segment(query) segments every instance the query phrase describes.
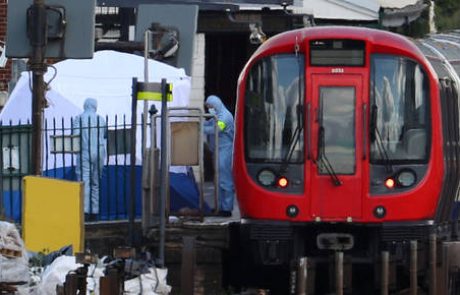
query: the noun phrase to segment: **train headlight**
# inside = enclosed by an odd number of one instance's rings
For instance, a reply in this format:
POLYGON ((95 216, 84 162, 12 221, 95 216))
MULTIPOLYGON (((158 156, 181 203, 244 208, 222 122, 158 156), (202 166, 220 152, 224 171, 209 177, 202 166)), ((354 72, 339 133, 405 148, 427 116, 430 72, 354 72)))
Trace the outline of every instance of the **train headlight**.
POLYGON ((393 189, 395 185, 395 182, 393 178, 389 178, 385 180, 385 186, 389 189, 393 189))
POLYGON ((278 179, 277 183, 280 188, 286 188, 288 186, 289 182, 287 178, 283 176, 282 176, 278 179))
POLYGON ((397 177, 397 181, 399 186, 404 187, 409 187, 413 185, 416 181, 416 176, 414 172, 410 170, 407 170, 400 172, 397 177))
POLYGON ((275 184, 276 180, 276 176, 274 172, 268 169, 263 169, 258 173, 257 178, 258 182, 264 186, 272 186, 275 184))

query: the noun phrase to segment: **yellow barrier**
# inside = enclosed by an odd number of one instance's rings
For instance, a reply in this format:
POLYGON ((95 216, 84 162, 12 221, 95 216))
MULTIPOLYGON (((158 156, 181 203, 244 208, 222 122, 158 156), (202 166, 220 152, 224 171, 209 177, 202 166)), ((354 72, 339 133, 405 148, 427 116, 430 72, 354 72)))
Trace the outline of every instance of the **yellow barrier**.
POLYGON ((48 178, 35 176, 27 176, 23 178, 24 183, 23 206, 22 222, 23 228, 23 238, 27 249, 31 251, 40 252, 52 252, 71 244, 74 252, 82 252, 84 249, 84 227, 83 204, 83 184, 79 182, 74 182, 48 178))

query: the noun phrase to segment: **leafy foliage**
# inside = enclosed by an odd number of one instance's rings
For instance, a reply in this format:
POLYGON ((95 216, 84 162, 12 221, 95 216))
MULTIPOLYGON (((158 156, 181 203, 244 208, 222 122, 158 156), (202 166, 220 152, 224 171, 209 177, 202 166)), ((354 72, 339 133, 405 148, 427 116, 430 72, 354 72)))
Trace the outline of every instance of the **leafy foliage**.
POLYGON ((444 31, 449 30, 456 29, 460 28, 460 1, 456 0, 437 0, 435 3, 435 17, 436 25, 439 31, 444 31))

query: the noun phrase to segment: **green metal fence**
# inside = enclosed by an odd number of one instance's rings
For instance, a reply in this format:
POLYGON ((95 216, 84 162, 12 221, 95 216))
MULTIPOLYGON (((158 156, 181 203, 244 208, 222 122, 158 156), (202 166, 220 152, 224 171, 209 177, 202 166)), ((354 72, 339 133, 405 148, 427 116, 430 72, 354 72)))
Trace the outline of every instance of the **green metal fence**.
MULTIPOLYGON (((96 212, 95 220, 107 220, 126 219, 132 184, 136 186, 136 217, 141 215, 141 156, 137 154, 135 183, 131 184, 130 151, 131 153, 130 138, 132 129, 125 117, 115 117, 111 120, 107 116, 103 121, 91 122, 77 122, 73 119, 61 119, 45 120, 43 127, 43 154, 42 175, 47 177, 70 180, 82 180, 82 175, 89 174, 86 185, 92 187, 98 182, 98 192, 99 204, 97 209, 90 206, 90 212, 96 212), (98 162, 97 166, 84 164, 84 158, 92 157, 90 162, 98 162), (105 146, 103 152, 98 148, 93 147, 105 146), (113 124, 106 124, 102 122, 117 122, 113 124), (99 161, 101 169, 98 169, 99 161)), ((22 178, 31 173, 31 142, 32 128, 30 122, 14 124, 10 122, 0 122, 0 144, 2 151, 0 177, 0 214, 5 219, 16 222, 21 222, 22 202, 22 178)), ((142 142, 144 136, 141 122, 137 125, 138 135, 137 142, 142 142)), ((140 149, 140 145, 135 149, 140 149)))

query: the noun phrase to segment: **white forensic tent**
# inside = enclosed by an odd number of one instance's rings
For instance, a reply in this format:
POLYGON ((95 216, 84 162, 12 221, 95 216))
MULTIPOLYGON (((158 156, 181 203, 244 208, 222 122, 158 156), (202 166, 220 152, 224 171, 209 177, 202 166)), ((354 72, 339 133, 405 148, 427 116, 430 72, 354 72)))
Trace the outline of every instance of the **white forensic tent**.
MULTIPOLYGON (((144 82, 144 57, 131 54, 112 51, 97 51, 93 58, 84 60, 70 59, 59 62, 50 67, 45 75, 45 82, 51 81, 45 94, 47 105, 44 111, 44 118, 49 126, 56 120, 55 125, 57 129, 61 128, 63 119, 65 127, 70 127, 70 119, 76 116, 82 112, 85 99, 89 97, 95 98, 98 102, 98 108, 97 113, 107 118, 109 129, 114 125, 131 124, 132 79, 136 76, 139 82, 144 82)), ((32 76, 31 72, 23 72, 8 100, 0 114, 0 121, 5 125, 20 125, 31 121, 31 94, 32 76)), ((185 74, 185 71, 154 60, 148 60, 148 82, 159 82, 164 78, 173 85, 173 100, 168 103, 168 107, 188 107, 191 88, 191 78, 185 74)), ((137 131, 136 164, 140 164, 141 154, 141 127, 137 131)), ((137 110, 137 123, 140 124, 145 102, 139 100, 137 110)), ((157 109, 161 112, 161 102, 149 102, 149 106, 154 103, 157 109)), ((183 172, 182 167, 173 167, 171 171, 183 172)), ((54 161, 50 166, 56 166, 54 157, 48 157, 49 161, 54 161)), ((59 158, 57 167, 61 166, 59 158)))
MULTIPOLYGON (((86 60, 68 59, 53 65, 55 70, 50 66, 45 76, 45 81, 51 81, 49 88, 45 96, 50 106, 45 109, 45 118, 49 119, 56 115, 60 118, 74 116, 80 113, 83 109, 84 100, 89 97, 95 98, 98 102, 98 113, 103 116, 109 116, 109 125, 114 124, 113 120, 116 115, 121 117, 125 114, 127 123, 131 121, 131 108, 132 78, 137 77, 140 82, 144 81, 144 58, 136 55, 107 50, 95 52, 94 57, 86 60), (60 102, 63 98, 67 102, 60 102)), ((153 60, 149 60, 148 65, 149 82, 160 82, 162 78, 173 84, 173 102, 168 102, 168 106, 188 106, 192 79, 186 75, 184 70, 153 60)), ((30 72, 23 72, 1 113, 0 118, 4 123, 10 120, 15 124, 20 120, 23 122, 31 118, 31 94, 32 76, 30 72)), ((138 103, 138 115, 140 119, 143 108, 143 102, 138 103)), ((155 102, 157 109, 161 110, 161 103, 155 102)))
MULTIPOLYGON (((45 95, 48 106, 44 109, 44 127, 48 128, 43 134, 43 174, 54 178, 75 179, 73 167, 76 163, 76 157, 68 153, 50 153, 50 139, 52 135, 71 134, 71 119, 82 112, 85 99, 91 97, 98 101, 97 113, 107 118, 109 132, 131 128, 132 81, 135 76, 140 82, 144 81, 144 58, 136 55, 112 51, 100 51, 95 53, 93 59, 81 60, 66 60, 59 62, 48 68, 45 79, 49 84, 45 95)), ((126 195, 130 190, 129 176, 130 172, 130 155, 129 150, 109 155, 106 163, 101 182, 100 218, 104 219, 123 218, 126 214, 126 195)), ((4 127, 31 124, 31 72, 23 72, 0 115, 0 121, 4 127)), ((186 75, 185 71, 150 59, 148 69, 149 82, 160 82, 162 78, 173 84, 173 100, 168 103, 168 107, 188 107, 191 88, 191 78, 186 75)), ((136 217, 141 211, 141 151, 141 130, 140 125, 143 112, 144 101, 139 101, 137 110, 136 155, 136 217)), ((5 200, 11 200, 5 206, 12 217, 19 221, 21 212, 20 193, 15 186, 11 191, 4 192, 5 200)), ((170 186, 184 186, 187 182, 192 189, 195 182, 183 173, 187 171, 184 167, 171 167, 170 173, 178 176, 179 182, 171 179, 170 186)), ((198 200, 198 191, 190 190, 189 196, 181 195, 181 199, 171 195, 172 202, 198 200)), ((149 102, 149 106, 154 103, 161 112, 161 102, 149 102)), ((146 133, 147 146, 149 146, 149 133, 146 133)))

